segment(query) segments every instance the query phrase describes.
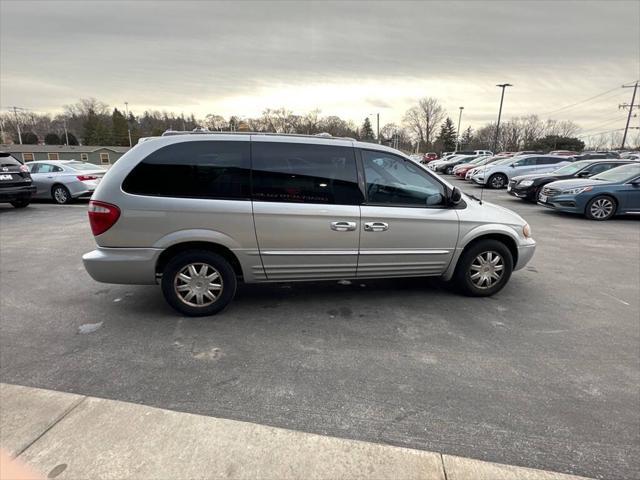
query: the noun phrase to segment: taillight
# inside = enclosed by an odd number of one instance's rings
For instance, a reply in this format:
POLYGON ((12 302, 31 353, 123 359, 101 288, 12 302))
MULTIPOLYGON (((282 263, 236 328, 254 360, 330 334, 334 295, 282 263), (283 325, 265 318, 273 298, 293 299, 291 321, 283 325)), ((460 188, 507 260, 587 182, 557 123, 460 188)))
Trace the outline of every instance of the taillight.
POLYGON ((89 203, 88 214, 92 233, 96 236, 105 232, 115 224, 120 215, 120 209, 116 206, 105 202, 95 201, 91 200, 89 203))
POLYGON ((81 181, 95 180, 99 177, 92 175, 79 175, 78 174, 77 179, 81 181))
POLYGON ((24 173, 29 173, 29 168, 25 165, 20 165, 19 170, 24 173))

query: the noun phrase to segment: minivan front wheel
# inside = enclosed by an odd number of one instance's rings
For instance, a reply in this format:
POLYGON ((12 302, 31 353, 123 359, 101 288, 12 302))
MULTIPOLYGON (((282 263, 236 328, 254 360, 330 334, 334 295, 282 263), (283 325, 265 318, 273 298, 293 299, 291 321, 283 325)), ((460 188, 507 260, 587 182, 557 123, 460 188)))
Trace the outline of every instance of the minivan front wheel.
POLYGON ((181 252, 169 261, 163 271, 161 286, 166 301, 177 311, 188 316, 203 316, 214 315, 226 307, 234 297, 237 285, 236 275, 232 267, 226 259, 216 253, 198 250, 181 252))
POLYGON ((460 257, 454 276, 455 283, 464 294, 471 296, 490 296, 501 290, 509 280, 513 269, 513 258, 509 250, 504 243, 491 239, 478 241, 467 248, 460 257))

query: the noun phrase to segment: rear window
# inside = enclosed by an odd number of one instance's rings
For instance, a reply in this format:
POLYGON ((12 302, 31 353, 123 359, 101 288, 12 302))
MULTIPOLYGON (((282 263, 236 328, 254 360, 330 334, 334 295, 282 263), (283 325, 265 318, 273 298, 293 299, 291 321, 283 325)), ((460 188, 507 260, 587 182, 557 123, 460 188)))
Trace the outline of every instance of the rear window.
POLYGON ((292 143, 268 142, 253 142, 253 199, 257 201, 355 205, 362 203, 363 197, 358 185, 354 149, 349 147, 292 143))
POLYGON ((142 161, 132 170, 123 183, 123 190, 128 193, 153 196, 218 199, 250 199, 250 144, 246 141, 192 141, 171 144, 152 153, 142 161))
POLYGON ((0 166, 6 167, 13 166, 17 166, 22 165, 22 163, 10 155, 0 155, 0 166))

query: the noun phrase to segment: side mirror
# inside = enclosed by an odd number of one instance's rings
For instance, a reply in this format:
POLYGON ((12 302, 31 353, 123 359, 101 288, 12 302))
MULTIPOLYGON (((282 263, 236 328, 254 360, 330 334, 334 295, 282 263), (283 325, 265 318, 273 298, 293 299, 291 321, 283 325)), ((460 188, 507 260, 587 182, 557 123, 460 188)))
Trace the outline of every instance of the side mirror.
POLYGON ((511 169, 512 168, 515 168, 516 166, 516 164, 512 164, 514 163, 510 164, 511 169))
POLYGON ((462 192, 458 187, 454 187, 450 194, 449 201, 451 205, 459 205, 462 200, 462 192))

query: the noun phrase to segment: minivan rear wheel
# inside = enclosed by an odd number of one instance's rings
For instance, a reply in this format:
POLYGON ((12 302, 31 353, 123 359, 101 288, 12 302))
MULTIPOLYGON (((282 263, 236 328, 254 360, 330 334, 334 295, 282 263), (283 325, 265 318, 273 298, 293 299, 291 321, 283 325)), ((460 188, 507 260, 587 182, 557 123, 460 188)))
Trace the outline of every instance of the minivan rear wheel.
POLYGON ((509 280, 513 269, 513 256, 505 244, 499 241, 491 239, 486 239, 474 243, 465 250, 458 262, 454 276, 456 286, 465 294, 471 296, 490 296, 501 290, 509 280))
POLYGON ((169 305, 182 314, 189 316, 207 316, 216 314, 226 307, 233 299, 237 286, 237 281, 235 273, 232 267, 226 259, 215 253, 202 250, 191 250, 178 254, 169 261, 163 271, 161 285, 164 296, 169 305))

